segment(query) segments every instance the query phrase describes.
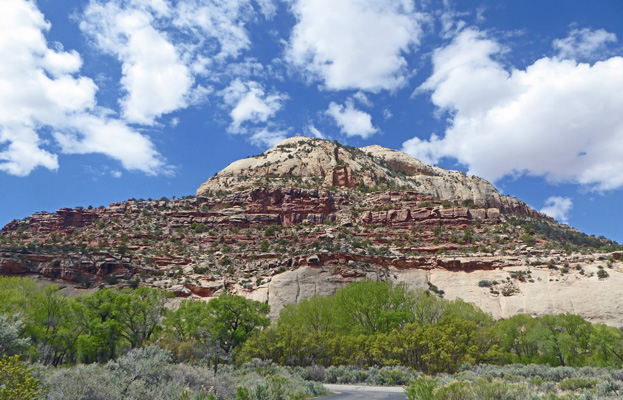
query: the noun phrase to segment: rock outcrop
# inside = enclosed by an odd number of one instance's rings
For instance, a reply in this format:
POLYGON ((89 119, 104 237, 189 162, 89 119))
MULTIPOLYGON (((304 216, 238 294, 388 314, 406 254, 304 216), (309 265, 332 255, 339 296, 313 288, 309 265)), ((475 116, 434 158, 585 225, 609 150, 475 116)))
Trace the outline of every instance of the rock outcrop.
POLYGON ((426 164, 402 152, 375 145, 359 149, 326 140, 303 137, 294 137, 285 140, 261 155, 234 162, 199 187, 197 196, 243 190, 252 187, 290 187, 295 186, 319 188, 339 187, 354 188, 359 185, 363 188, 385 187, 410 189, 437 199, 469 203, 481 208, 498 208, 505 212, 520 213, 542 218, 546 217, 515 198, 499 194, 493 185, 486 180, 457 171, 451 171, 426 164))

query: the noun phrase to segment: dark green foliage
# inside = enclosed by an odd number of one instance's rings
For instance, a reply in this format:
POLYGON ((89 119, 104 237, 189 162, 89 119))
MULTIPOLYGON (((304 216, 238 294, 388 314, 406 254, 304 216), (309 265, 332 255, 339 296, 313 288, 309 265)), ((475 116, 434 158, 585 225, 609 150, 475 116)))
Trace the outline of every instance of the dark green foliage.
POLYGON ((266 316, 271 308, 266 304, 239 296, 233 296, 226 293, 208 303, 208 307, 212 312, 212 318, 210 319, 213 338, 219 341, 222 349, 227 353, 234 350, 244 343, 247 339, 259 329, 268 326, 270 321, 266 316))
POLYGON ((186 300, 182 302, 177 310, 169 312, 164 322, 165 330, 165 337, 162 344, 172 351, 177 361, 186 361, 205 358, 213 358, 217 356, 222 359, 229 359, 239 346, 260 329, 267 326, 270 322, 266 316, 269 311, 269 306, 265 304, 238 296, 224 294, 208 303, 198 301, 186 300))

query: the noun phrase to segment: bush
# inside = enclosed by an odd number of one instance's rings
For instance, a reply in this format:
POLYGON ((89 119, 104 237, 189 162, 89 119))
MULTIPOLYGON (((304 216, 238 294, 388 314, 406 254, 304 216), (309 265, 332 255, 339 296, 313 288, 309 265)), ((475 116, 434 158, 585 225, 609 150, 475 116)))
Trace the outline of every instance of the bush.
POLYGON ((215 395, 219 398, 233 398, 235 394, 231 379, 226 375, 215 375, 209 369, 182 364, 170 364, 171 354, 155 346, 149 346, 133 350, 124 356, 103 366, 95 365, 79 365, 70 369, 58 369, 48 376, 47 381, 50 391, 47 398, 51 400, 77 400, 81 399, 104 400, 140 399, 159 400, 184 398, 193 399, 209 399, 211 394, 215 395))
POLYGON ((413 381, 405 390, 406 395, 409 400, 429 400, 433 399, 433 392, 437 385, 437 379, 427 376, 422 376, 413 381))
POLYGON ((597 383, 597 379, 579 378, 566 378, 559 383, 560 389, 566 391, 575 391, 579 389, 585 389, 594 388, 597 383))
POLYGON ((471 400, 474 394, 474 390, 470 382, 462 381, 456 381, 456 380, 449 383, 439 387, 433 390, 433 399, 438 400, 471 400))
POLYGON ((474 388, 475 398, 483 400, 494 400, 505 399, 509 400, 514 399, 520 399, 529 398, 526 395, 529 390, 526 384, 510 383, 498 378, 491 380, 480 378, 474 388))
MULTIPOLYGON (((379 372, 385 381, 388 386, 401 386, 407 384, 411 378, 411 377, 407 369, 403 367, 383 367, 379 372)), ((352 382, 357 382, 358 380, 357 378, 352 382)))
POLYGON ((599 269, 597 273, 598 278, 601 279, 605 279, 609 277, 609 274, 603 269, 599 269))
POLYGON ((24 328, 22 321, 17 315, 12 317, 0 315, 0 357, 7 355, 12 355, 20 353, 26 350, 30 343, 29 338, 20 338, 24 328))
POLYGON ((0 359, 0 400, 30 400, 40 398, 45 394, 40 381, 34 377, 32 370, 20 362, 19 356, 5 356, 0 359))

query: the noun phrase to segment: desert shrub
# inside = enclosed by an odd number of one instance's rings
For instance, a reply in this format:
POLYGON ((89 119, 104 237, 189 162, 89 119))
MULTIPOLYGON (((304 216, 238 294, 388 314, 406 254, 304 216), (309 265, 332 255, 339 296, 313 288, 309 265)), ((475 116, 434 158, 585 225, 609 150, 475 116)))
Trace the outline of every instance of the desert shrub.
POLYGON ((34 375, 32 369, 28 367, 20 361, 19 356, 5 356, 0 359, 0 400, 31 400, 41 398, 44 394, 44 389, 39 380, 34 375))
POLYGON ((412 382, 405 390, 406 395, 409 400, 429 400, 433 399, 433 392, 437 385, 438 379, 427 376, 421 376, 412 382))
POLYGON ((567 378, 563 380, 559 383, 560 389, 566 391, 575 391, 581 389, 587 389, 594 388, 597 383, 597 379, 591 378, 567 378))
POLYGON ((18 354, 26 350, 30 343, 30 339, 21 337, 24 329, 24 324, 18 315, 11 317, 3 315, 0 315, 0 356, 18 354))
POLYGON ((326 369, 327 380, 325 381, 328 383, 340 383, 338 384, 357 383, 357 375, 355 372, 355 368, 351 366, 342 366, 336 367, 332 366, 326 369))
POLYGON ((433 400, 469 400, 473 399, 474 395, 474 390, 470 382, 462 381, 456 381, 456 380, 446 384, 438 387, 433 390, 433 400))
MULTIPOLYGON (((307 371, 315 371, 311 368, 296 368, 282 367, 269 361, 262 361, 258 359, 254 359, 249 362, 234 369, 229 366, 223 368, 223 371, 227 371, 237 386, 246 389, 249 400, 276 399, 305 399, 327 394, 328 393, 322 384, 318 382, 306 381, 302 378, 310 373, 307 371)), ((244 395, 239 388, 237 396, 244 400, 244 395)))
MULTIPOLYGON (((401 367, 384 367, 379 370, 379 374, 383 377, 386 385, 393 386, 401 386, 406 384, 412 379, 412 375, 407 368, 401 367)), ((360 380, 355 380, 356 382, 360 380)))
POLYGON ((268 386, 269 385, 264 382, 262 382, 258 384, 253 388, 249 392, 251 400, 272 400, 270 396, 270 390, 268 386))
POLYGON ((323 382, 326 376, 324 367, 315 365, 304 368, 296 369, 300 376, 305 380, 310 381, 323 382))
POLYGON ((176 399, 185 396, 190 399, 208 399, 210 394, 214 394, 220 398, 232 398, 234 394, 233 385, 227 376, 219 375, 215 378, 212 372, 207 369, 183 364, 170 364, 171 354, 155 346, 150 346, 130 351, 128 354, 103 366, 95 365, 79 365, 73 368, 54 370, 48 377, 46 382, 50 390, 47 398, 52 400, 59 399, 75 400, 82 399, 102 400, 133 399, 157 400, 176 399))
POLYGON ((82 399, 101 400, 109 400, 122 399, 121 388, 118 384, 116 377, 109 371, 95 364, 90 365, 79 365, 70 369, 59 369, 53 372, 46 380, 47 385, 50 389, 47 398, 51 400, 78 400, 82 399))
POLYGON ((623 393, 623 385, 620 380, 602 380, 596 385, 595 390, 597 396, 601 396, 606 397, 612 395, 618 396, 623 393))
POLYGON ((528 398, 527 393, 530 391, 528 385, 520 383, 511 383, 498 378, 492 380, 481 378, 474 386, 475 399, 484 400, 506 400, 523 399, 528 398))

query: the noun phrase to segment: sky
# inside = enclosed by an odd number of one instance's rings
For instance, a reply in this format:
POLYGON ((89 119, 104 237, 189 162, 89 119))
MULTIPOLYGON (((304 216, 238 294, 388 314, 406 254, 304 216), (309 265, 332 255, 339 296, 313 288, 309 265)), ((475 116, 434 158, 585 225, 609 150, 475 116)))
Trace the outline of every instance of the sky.
POLYGON ((357 147, 377 144, 406 152, 423 161, 487 178, 501 191, 582 231, 623 242, 623 2, 618 0, 426 1, 392 0, 37 0, 0 0, 0 226, 39 211, 53 212, 62 207, 98 206, 134 198, 180 197, 194 194, 199 185, 235 160, 259 154, 285 138, 302 135, 329 139, 357 147))

